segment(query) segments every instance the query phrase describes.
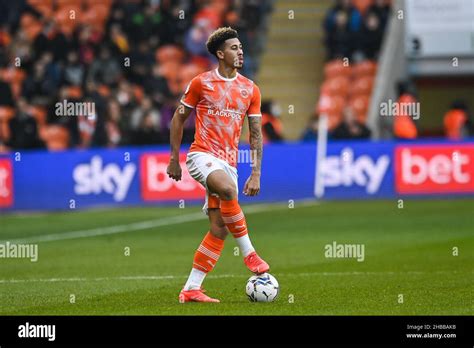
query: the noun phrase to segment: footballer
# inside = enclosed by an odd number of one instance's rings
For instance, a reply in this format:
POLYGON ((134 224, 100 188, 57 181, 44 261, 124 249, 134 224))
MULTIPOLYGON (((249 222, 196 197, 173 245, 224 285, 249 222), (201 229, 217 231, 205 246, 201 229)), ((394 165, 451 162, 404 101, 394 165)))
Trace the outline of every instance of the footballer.
POLYGON ((182 172, 179 162, 179 152, 183 134, 183 125, 194 108, 196 112, 195 137, 186 158, 186 166, 191 176, 205 187, 207 191, 203 211, 208 215, 210 223, 209 230, 194 254, 193 266, 189 277, 179 295, 179 302, 220 302, 204 294, 202 284, 207 274, 215 267, 224 245, 224 240, 230 232, 233 236, 243 255, 245 264, 252 273, 259 274, 269 271, 269 265, 257 255, 249 237, 246 219, 238 202, 237 161, 238 144, 245 116, 247 116, 250 130, 250 149, 257 154, 251 173, 244 186, 243 193, 249 196, 258 195, 260 188, 262 149, 261 114, 260 108, 261 98, 259 89, 254 82, 238 73, 244 62, 242 46, 239 40, 237 31, 228 27, 218 29, 211 34, 206 44, 209 52, 217 57, 219 65, 217 69, 205 72, 193 78, 187 87, 171 122, 170 134, 171 156, 167 171, 168 176, 177 181, 181 180, 182 172))

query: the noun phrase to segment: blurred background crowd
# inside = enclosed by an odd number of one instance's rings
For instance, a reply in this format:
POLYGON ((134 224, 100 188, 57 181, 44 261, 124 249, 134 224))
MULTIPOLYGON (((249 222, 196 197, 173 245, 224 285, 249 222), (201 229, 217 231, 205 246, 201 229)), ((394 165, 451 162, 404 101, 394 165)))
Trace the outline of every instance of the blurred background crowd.
MULTIPOLYGON (((242 0, 0 0, 0 150, 36 148, 60 149, 104 146, 168 144, 170 120, 187 83, 198 74, 216 66, 216 60, 206 50, 205 43, 210 33, 220 26, 230 26, 238 30, 245 51, 246 61, 242 74, 259 82, 257 74, 261 65, 261 57, 266 48, 266 37, 275 1, 242 0), (66 117, 57 115, 57 103, 62 101, 93 103, 95 117, 66 117)), ((313 115, 299 113, 298 118, 309 118, 306 127, 295 130, 299 139, 309 140, 317 138, 319 116, 323 113, 328 116, 330 137, 334 139, 371 138, 371 131, 367 125, 367 115, 378 66, 378 59, 391 11, 391 0, 336 0, 328 2, 321 25, 326 56, 323 79, 313 115)), ((263 129, 266 143, 296 138, 284 136, 294 125, 280 116, 287 107, 270 95, 267 100, 263 89, 263 129)), ((442 135, 455 138, 474 134, 472 116, 464 100, 454 100, 450 106, 446 105, 442 135)), ((408 116, 394 119, 393 136, 406 139, 418 138, 419 134, 415 120, 408 116)), ((409 81, 399 81, 399 100, 417 101, 416 86, 409 81)), ((183 142, 188 143, 193 140, 194 116, 186 123, 183 142)))

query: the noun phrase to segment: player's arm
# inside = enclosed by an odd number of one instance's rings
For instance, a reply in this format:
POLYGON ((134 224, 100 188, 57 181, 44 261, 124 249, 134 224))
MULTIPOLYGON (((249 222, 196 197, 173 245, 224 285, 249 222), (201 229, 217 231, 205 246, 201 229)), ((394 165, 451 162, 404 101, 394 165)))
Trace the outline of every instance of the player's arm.
POLYGON ((176 110, 171 121, 170 132, 170 141, 171 151, 170 162, 167 169, 167 173, 169 177, 177 181, 181 180, 182 171, 179 162, 179 153, 183 135, 184 124, 192 111, 196 106, 200 100, 201 84, 199 76, 193 78, 188 85, 181 100, 181 105, 176 110))
POLYGON ((187 107, 181 104, 176 110, 171 121, 170 130, 170 140, 171 152, 170 161, 167 169, 167 173, 169 177, 177 181, 181 180, 182 171, 179 162, 179 155, 183 134, 184 124, 191 113, 192 109, 187 107))
POLYGON ((261 164, 263 152, 263 142, 260 106, 261 101, 260 98, 260 92, 257 86, 255 86, 254 94, 250 108, 249 107, 248 118, 250 139, 250 144, 252 164, 252 171, 250 176, 246 182, 243 191, 245 195, 253 196, 258 194, 260 190, 261 164))

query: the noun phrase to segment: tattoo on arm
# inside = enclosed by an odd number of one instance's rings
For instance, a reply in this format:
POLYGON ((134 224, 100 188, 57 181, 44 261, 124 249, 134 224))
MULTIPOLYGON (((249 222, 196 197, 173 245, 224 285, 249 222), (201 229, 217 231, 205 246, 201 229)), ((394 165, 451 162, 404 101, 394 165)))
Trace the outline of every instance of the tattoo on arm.
POLYGON ((249 126, 250 134, 250 143, 252 166, 252 172, 257 174, 261 174, 261 163, 263 151, 263 146, 261 121, 261 117, 248 117, 249 126))

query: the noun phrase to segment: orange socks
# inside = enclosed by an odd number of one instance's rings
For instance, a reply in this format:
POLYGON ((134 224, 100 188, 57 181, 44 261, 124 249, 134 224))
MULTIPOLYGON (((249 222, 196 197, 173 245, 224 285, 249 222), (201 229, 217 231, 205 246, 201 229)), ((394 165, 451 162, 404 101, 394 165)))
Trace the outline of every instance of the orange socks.
POLYGON ((248 234, 247 226, 246 222, 245 217, 238 203, 237 199, 227 201, 221 200, 220 208, 222 217, 224 222, 229 230, 235 238, 239 238, 248 234))
POLYGON ((205 273, 209 272, 213 269, 219 258, 224 245, 224 240, 214 237, 209 231, 202 241, 197 250, 194 257, 193 266, 192 267, 205 273))

